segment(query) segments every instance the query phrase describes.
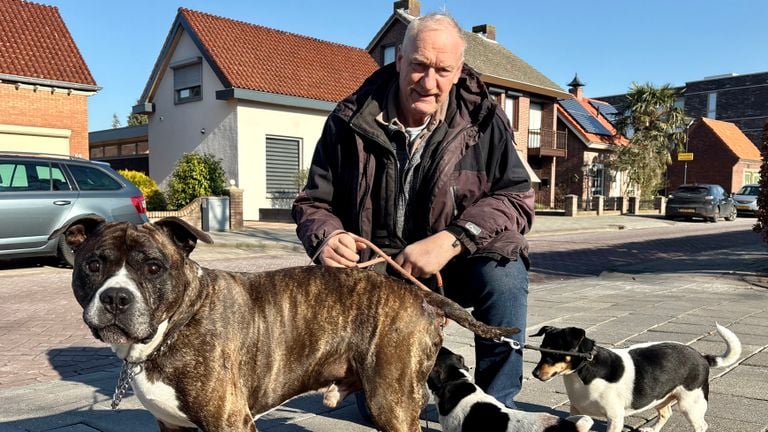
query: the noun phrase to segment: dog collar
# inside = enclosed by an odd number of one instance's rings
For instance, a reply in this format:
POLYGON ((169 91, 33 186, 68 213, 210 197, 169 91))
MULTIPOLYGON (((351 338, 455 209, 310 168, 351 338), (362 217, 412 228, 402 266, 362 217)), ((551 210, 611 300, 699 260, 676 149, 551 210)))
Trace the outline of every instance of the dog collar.
POLYGON ((143 371, 143 363, 134 363, 124 360, 115 390, 113 394, 111 405, 111 410, 116 410, 121 402, 129 386, 135 377, 143 371))

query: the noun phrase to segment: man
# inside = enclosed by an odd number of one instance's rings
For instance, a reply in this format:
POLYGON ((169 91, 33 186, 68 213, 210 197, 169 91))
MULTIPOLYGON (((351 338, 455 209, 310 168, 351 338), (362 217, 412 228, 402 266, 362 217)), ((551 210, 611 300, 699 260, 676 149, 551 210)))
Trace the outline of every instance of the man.
MULTIPOLYGON (((397 254, 394 260, 415 277, 427 278, 441 271, 446 295, 469 308, 478 319, 489 324, 525 328, 527 307, 527 244, 523 235, 529 231, 534 217, 533 198, 529 176, 517 154, 508 120, 493 100, 475 72, 463 64, 464 39, 460 27, 449 15, 434 13, 412 21, 407 30, 395 64, 381 67, 352 95, 340 103, 327 120, 312 161, 307 184, 294 203, 292 211, 298 235, 309 255, 324 265, 350 267, 371 253, 347 234, 331 235, 339 231, 351 232, 368 239, 387 252, 397 254)), ((476 383, 511 408, 522 383, 522 352, 512 350, 509 345, 478 339, 476 347, 476 383)))

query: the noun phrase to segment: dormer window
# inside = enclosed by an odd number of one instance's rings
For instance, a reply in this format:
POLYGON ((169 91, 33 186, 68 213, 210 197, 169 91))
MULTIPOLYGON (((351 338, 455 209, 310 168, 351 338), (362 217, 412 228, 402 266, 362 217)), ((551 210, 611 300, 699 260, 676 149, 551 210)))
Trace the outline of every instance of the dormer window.
POLYGON ((172 63, 170 66, 174 73, 174 102, 178 104, 202 100, 202 64, 200 56, 172 63))

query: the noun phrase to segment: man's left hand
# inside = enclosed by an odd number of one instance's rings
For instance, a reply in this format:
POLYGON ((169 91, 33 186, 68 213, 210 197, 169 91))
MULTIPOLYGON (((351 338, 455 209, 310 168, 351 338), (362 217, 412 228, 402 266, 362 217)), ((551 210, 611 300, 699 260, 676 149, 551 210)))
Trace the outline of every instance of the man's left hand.
POLYGON ((431 276, 435 274, 439 271, 454 257, 460 253, 462 249, 461 245, 453 246, 456 242, 456 237, 452 234, 446 231, 441 231, 431 236, 416 242, 409 245, 399 254, 395 257, 395 261, 407 272, 413 276, 419 278, 423 278, 431 276))

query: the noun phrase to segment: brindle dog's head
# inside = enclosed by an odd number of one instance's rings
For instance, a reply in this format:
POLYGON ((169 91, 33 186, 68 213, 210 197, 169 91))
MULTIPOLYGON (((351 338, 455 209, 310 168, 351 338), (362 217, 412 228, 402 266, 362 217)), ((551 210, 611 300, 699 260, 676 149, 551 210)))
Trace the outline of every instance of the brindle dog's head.
POLYGON ((197 264, 188 258, 199 240, 212 244, 211 237, 178 218, 164 218, 152 224, 135 225, 127 222, 106 222, 97 216, 78 220, 54 232, 51 238, 63 234, 67 243, 75 252, 72 286, 75 297, 84 310, 83 319, 97 339, 112 344, 118 355, 128 356, 133 344, 159 344, 165 331, 178 317, 174 315, 198 295, 199 277, 202 272, 197 264))
MULTIPOLYGON (((589 353, 594 349, 595 345, 594 341, 586 337, 585 330, 575 327, 560 328, 549 326, 544 326, 536 333, 529 336, 532 337, 545 336, 540 346, 541 348, 567 352, 589 353)), ((577 365, 576 363, 582 361, 581 357, 542 351, 540 360, 532 373, 537 378, 542 381, 547 381, 558 375, 565 375, 571 373, 577 365)))

